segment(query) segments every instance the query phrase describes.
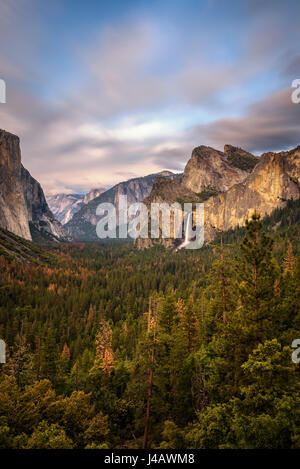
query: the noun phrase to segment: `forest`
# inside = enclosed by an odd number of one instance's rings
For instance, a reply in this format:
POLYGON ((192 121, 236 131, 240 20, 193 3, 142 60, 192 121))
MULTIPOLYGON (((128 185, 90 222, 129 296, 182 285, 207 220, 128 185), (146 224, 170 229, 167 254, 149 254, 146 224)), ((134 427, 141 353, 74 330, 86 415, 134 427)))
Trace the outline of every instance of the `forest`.
POLYGON ((300 448, 300 409, 299 364, 293 362, 291 343, 300 336, 300 208, 297 202, 263 220, 255 213, 244 228, 220 235, 213 243, 195 251, 172 252, 160 247, 142 251, 129 243, 69 243, 44 246, 45 256, 36 262, 23 262, 0 251, 0 337, 7 343, 7 362, 0 366, 0 448, 27 449, 108 449, 112 448, 219 449, 300 448), (271 228, 280 224, 278 231, 271 228))

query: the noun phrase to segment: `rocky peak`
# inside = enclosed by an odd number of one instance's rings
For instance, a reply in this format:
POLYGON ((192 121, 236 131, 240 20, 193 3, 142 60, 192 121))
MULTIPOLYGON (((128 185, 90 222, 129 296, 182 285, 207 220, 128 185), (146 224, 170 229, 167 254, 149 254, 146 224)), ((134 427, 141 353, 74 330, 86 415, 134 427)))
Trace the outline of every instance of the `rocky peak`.
MULTIPOLYGON (((204 191, 211 190, 222 192, 226 191, 235 184, 243 181, 248 175, 248 171, 242 169, 235 164, 233 164, 228 154, 207 146, 198 146, 193 151, 191 157, 186 166, 182 178, 182 182, 185 187, 198 194, 204 191)), ((227 151, 230 152, 229 146, 227 146, 227 151)))
POLYGON ((271 152, 263 154, 259 159, 258 163, 253 170, 243 182, 232 187, 226 192, 211 198, 205 203, 205 221, 206 225, 205 232, 206 242, 214 237, 215 231, 217 229, 227 230, 239 226, 243 226, 246 218, 250 218, 255 209, 263 216, 270 214, 276 208, 283 208, 286 204, 287 200, 300 198, 300 146, 290 151, 277 153, 271 152))
MULTIPOLYGON (((167 182, 157 180, 148 199, 162 202, 176 199, 176 195, 182 190, 183 182, 187 183, 195 172, 194 188, 197 182, 197 178, 201 178, 198 182, 198 187, 203 187, 203 179, 206 183, 210 175, 205 173, 205 169, 213 168, 210 182, 221 182, 225 187, 224 180, 218 170, 230 166, 230 171, 236 168, 232 167, 237 164, 244 167, 243 176, 240 182, 233 184, 234 177, 231 181, 231 185, 228 190, 221 191, 216 195, 209 196, 204 203, 205 235, 205 242, 210 242, 219 230, 225 231, 244 225, 246 218, 250 218, 255 210, 263 217, 272 213, 273 209, 285 207, 288 200, 300 199, 300 145, 293 150, 277 153, 273 152, 265 153, 258 158, 239 148, 229 145, 225 145, 223 153, 208 147, 198 147, 193 151, 192 158, 188 163, 185 172, 185 176, 176 188, 172 180, 167 182)), ((191 192, 189 196, 191 201, 197 201, 197 197, 203 200, 204 192, 196 194, 191 192)), ((147 247, 152 245, 152 240, 145 240, 148 242, 143 244, 143 240, 139 240, 138 247, 147 247)), ((160 239, 160 243, 164 244, 164 240, 160 239)))
POLYGON ((224 149, 224 153, 227 157, 230 164, 243 170, 249 172, 255 167, 259 160, 259 158, 246 151, 241 148, 227 144, 225 144, 224 149))
POLYGON ((174 178, 176 178, 176 174, 173 173, 167 170, 164 170, 162 171, 158 173, 157 172, 157 177, 174 178))
POLYGON ((166 202, 171 204, 172 203, 177 202, 181 203, 193 201, 193 202, 200 201, 199 196, 183 185, 180 180, 176 179, 167 179, 160 177, 155 180, 150 195, 144 199, 144 203, 147 205, 153 202, 158 203, 166 202))
POLYGON ((229 145, 225 145, 224 153, 211 147, 202 145, 194 149, 182 175, 176 178, 168 179, 157 179, 154 184, 150 195, 146 202, 155 201, 179 202, 203 201, 219 193, 227 190, 234 185, 245 180, 251 170, 257 163, 259 159, 243 149, 229 145))
POLYGON ((81 207, 84 203, 82 194, 75 194, 60 193, 56 194, 47 196, 47 200, 49 207, 51 211, 54 215, 56 219, 62 223, 63 225, 69 221, 72 217, 81 207))
POLYGON ((32 239, 32 232, 41 234, 46 234, 47 239, 57 239, 66 238, 66 235, 61 225, 54 217, 48 206, 42 189, 40 185, 21 164, 20 142, 18 137, 3 130, 0 130, 0 226, 23 238, 30 240, 32 239))
POLYGON ((106 191, 106 189, 104 188, 93 188, 86 194, 84 196, 83 201, 85 205, 106 191))
POLYGON ((118 206, 120 195, 126 195, 127 199, 128 205, 142 201, 149 196, 153 185, 157 177, 165 179, 178 177, 176 175, 168 171, 162 171, 162 172, 128 180, 117 184, 82 207, 65 226, 68 232, 74 239, 97 239, 95 226, 99 220, 99 216, 96 215, 96 210, 98 205, 105 202, 113 203, 116 207, 118 216, 118 206))
POLYGON ((4 130, 0 130, 0 226, 26 239, 31 240, 31 235, 28 222, 27 213, 27 209, 21 181, 21 157, 19 139, 16 135, 9 133, 4 130))
POLYGON ((50 240, 65 240, 70 239, 64 230, 60 222, 56 220, 48 205, 42 188, 38 181, 32 177, 28 170, 21 166, 21 181, 25 198, 27 210, 27 216, 33 239, 40 238, 41 235, 50 240))

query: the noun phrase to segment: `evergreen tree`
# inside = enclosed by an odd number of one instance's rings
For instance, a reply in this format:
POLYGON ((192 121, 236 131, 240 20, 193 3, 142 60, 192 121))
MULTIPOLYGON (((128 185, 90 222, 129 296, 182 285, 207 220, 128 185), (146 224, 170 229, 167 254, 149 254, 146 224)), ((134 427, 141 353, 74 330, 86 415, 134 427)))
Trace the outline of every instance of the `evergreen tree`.
POLYGON ((56 341, 54 333, 52 328, 50 328, 46 337, 43 344, 41 355, 41 374, 43 378, 46 378, 55 383, 57 375, 58 357, 58 353, 56 341))

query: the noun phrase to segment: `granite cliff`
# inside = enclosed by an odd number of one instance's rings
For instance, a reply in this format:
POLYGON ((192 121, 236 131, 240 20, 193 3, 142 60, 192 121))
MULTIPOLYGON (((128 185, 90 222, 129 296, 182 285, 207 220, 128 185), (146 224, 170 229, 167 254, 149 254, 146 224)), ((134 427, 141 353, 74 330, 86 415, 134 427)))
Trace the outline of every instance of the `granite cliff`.
POLYGON ((214 195, 227 190, 235 184, 244 181, 258 162, 258 158, 240 148, 229 145, 225 145, 224 152, 219 151, 207 146, 199 146, 194 149, 182 175, 175 180, 156 180, 149 196, 146 200, 145 203, 156 202, 190 202, 203 201, 214 195))
POLYGON ((21 177, 21 157, 19 141, 18 137, 3 130, 0 130, 0 226, 21 237, 30 240, 31 236, 29 227, 26 203, 24 195, 21 177))
POLYGON ((50 240, 66 240, 70 239, 60 222, 55 218, 48 205, 42 188, 38 181, 33 178, 28 171, 22 165, 21 170, 21 180, 27 208, 27 217, 31 233, 33 239, 37 239, 40 235, 50 240))
POLYGON ((106 191, 105 188, 92 189, 92 190, 85 194, 72 194, 60 193, 52 195, 47 195, 47 201, 50 208, 56 219, 64 225, 70 221, 75 213, 79 211, 81 207, 88 203, 106 191))
MULTIPOLYGON (((300 199, 300 146, 292 150, 276 153, 272 152, 266 153, 258 158, 239 148, 229 145, 225 145, 223 153, 208 147, 198 147, 194 151, 177 186, 172 182, 156 181, 149 197, 144 201, 148 204, 152 202, 204 202, 205 236, 205 243, 213 240, 219 230, 225 231, 244 225, 246 218, 250 217, 254 211, 260 213, 262 217, 269 215, 277 208, 282 208, 286 206, 288 200, 300 199), (187 187, 190 193, 186 191, 187 187)), ((149 247, 157 243, 157 241, 138 239, 136 244, 140 248, 149 247)), ((170 247, 176 245, 176 241, 170 244, 170 240, 160 239, 158 242, 170 247)))
POLYGON ((187 188, 196 193, 200 193, 207 190, 215 190, 219 192, 223 192, 227 190, 233 185, 243 181, 247 176, 250 168, 252 169, 252 162, 256 162, 255 157, 241 149, 226 145, 223 152, 214 149, 206 146, 199 146, 193 150, 191 157, 186 166, 181 180, 182 184, 187 188), (241 164, 241 159, 246 163, 249 164, 241 164))
POLYGON ((82 194, 78 194, 56 193, 58 194, 50 195, 46 196, 47 201, 50 209, 54 215, 57 220, 64 224, 70 221, 74 214, 84 205, 83 196, 82 194))
POLYGON ((9 231, 19 236, 28 240, 43 237, 49 240, 61 240, 70 239, 59 222, 55 218, 49 208, 41 186, 21 164, 20 142, 18 137, 3 130, 0 130, 0 226, 9 231))
POLYGON ((246 218, 249 218, 255 210, 263 217, 270 214, 276 208, 283 208, 288 200, 300 198, 300 146, 299 146, 293 150, 277 153, 268 152, 261 156, 258 163, 246 179, 241 183, 235 185, 225 192, 209 199, 204 203, 205 215, 205 240, 210 241, 215 236, 216 230, 221 230, 225 231, 238 226, 243 226, 246 218))
POLYGON ((90 240, 94 239, 98 239, 96 233, 96 225, 100 217, 96 216, 96 210, 98 205, 105 202, 112 203, 118 208, 118 203, 120 195, 126 195, 128 204, 129 205, 134 203, 143 201, 150 194, 153 184, 157 178, 170 179, 176 179, 178 176, 168 171, 162 171, 162 172, 128 180, 117 184, 82 207, 65 226, 66 229, 72 238, 77 239, 86 239, 90 240))

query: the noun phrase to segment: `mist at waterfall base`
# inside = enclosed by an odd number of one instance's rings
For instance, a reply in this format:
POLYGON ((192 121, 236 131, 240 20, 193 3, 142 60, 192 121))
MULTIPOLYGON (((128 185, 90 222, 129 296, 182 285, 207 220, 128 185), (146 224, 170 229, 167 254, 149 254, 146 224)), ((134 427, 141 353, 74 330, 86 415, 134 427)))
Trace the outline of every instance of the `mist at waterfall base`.
POLYGON ((180 246, 176 248, 175 252, 186 248, 193 239, 195 236, 195 234, 192 228, 192 212, 188 213, 187 222, 185 226, 185 238, 183 242, 180 246))

